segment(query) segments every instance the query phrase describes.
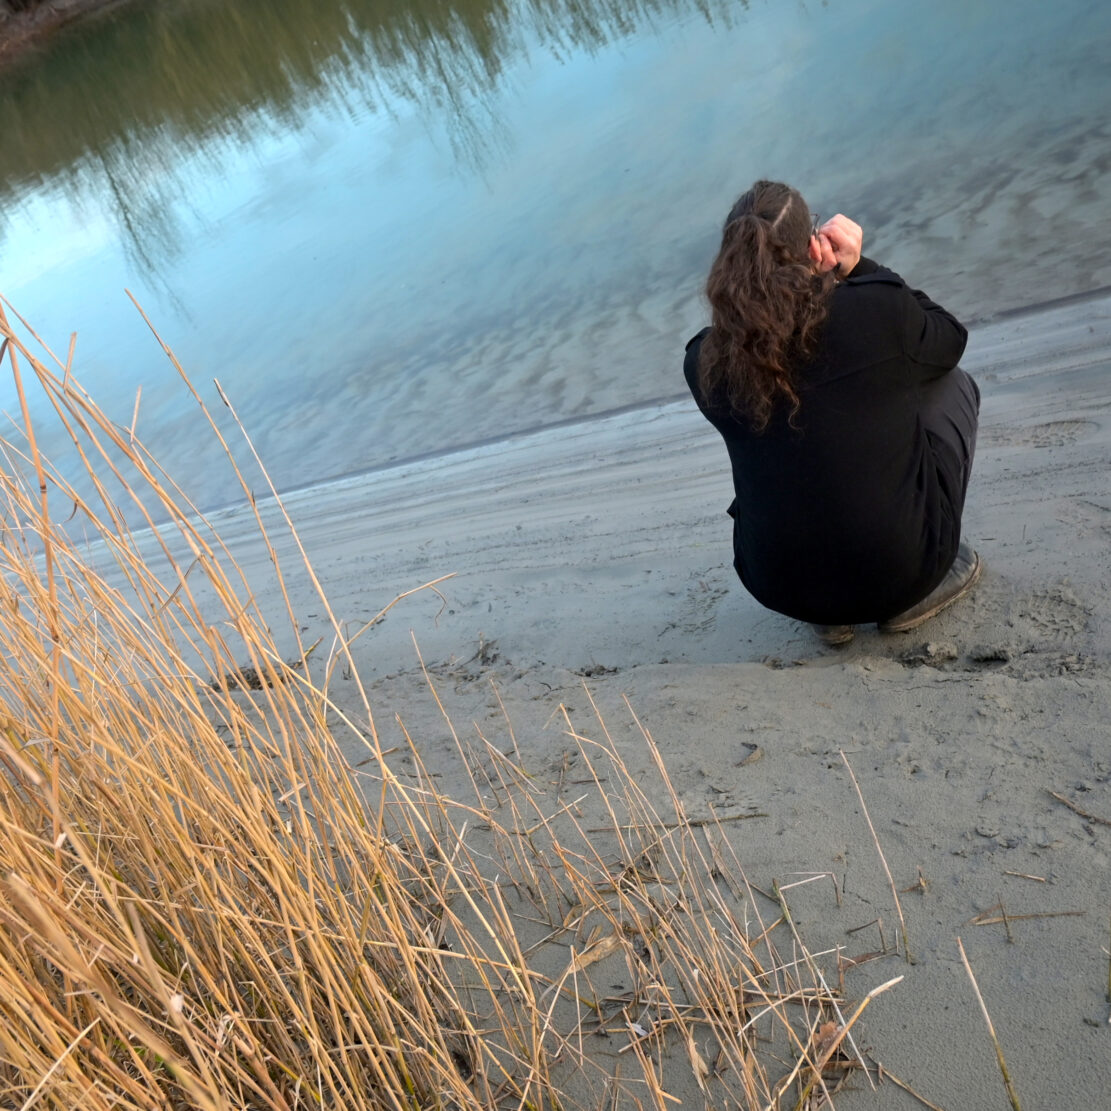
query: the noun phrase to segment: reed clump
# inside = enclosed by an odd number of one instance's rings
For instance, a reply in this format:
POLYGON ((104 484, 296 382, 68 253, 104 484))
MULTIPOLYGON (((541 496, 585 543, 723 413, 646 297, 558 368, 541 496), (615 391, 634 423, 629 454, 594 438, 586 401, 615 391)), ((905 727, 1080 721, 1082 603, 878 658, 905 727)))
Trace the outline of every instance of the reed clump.
MULTIPOLYGON (((697 1089, 708 1107, 810 1107, 858 1062, 845 1015, 783 908, 757 899, 721 825, 688 821, 657 756, 657 783, 636 782, 598 715, 587 728, 564 718, 588 780, 574 801, 547 790, 527 768, 515 743, 459 742, 471 787, 463 798, 443 794, 411 745, 415 777, 398 777, 382 747, 339 619, 330 646, 304 646, 284 576, 313 570, 270 567, 277 614, 259 608, 260 588, 130 430, 113 423, 75 383, 70 366, 20 338, 0 306, 1 360, 21 399, 22 427, 2 441, 0 561, 0 1106, 29 1108, 478 1109, 665 1108, 697 1089), (28 389, 43 390, 78 447, 99 501, 84 498, 39 454, 26 400, 28 389), (359 696, 341 703, 330 692, 337 665, 355 675, 359 696)), ((259 510, 259 543, 274 551, 259 510)))

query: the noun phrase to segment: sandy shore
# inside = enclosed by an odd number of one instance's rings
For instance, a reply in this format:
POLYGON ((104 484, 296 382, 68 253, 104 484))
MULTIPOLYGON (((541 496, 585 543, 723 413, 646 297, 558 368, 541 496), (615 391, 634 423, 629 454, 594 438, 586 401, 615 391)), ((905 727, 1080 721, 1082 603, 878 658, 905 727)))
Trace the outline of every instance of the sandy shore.
MULTIPOLYGON (((841 905, 827 880, 792 892, 803 935, 813 951, 840 945, 850 958, 893 946, 898 926, 894 901, 840 750, 852 764, 899 891, 915 965, 891 955, 863 964, 845 976, 850 1001, 901 972, 906 979, 872 1004, 857 1033, 877 1058, 945 1111, 988 1111, 1009 1106, 988 1034, 959 957, 956 938, 964 940, 1025 1108, 1105 1107, 1111 1087, 1108 956, 1111 899, 1111 828, 1067 808, 1051 792, 1111 821, 1111 389, 1111 297, 1051 306, 974 328, 965 363, 983 387, 983 424, 965 523, 988 568, 973 598, 911 635, 884 637, 867 628, 844 650, 823 649, 805 627, 756 607, 736 582, 730 563, 725 449, 688 400, 556 428, 290 495, 286 502, 335 613, 355 631, 397 595, 445 574, 455 577, 405 599, 355 643, 355 655, 385 744, 400 739, 398 715, 449 793, 471 789, 453 778, 454 745, 420 668, 414 638, 457 730, 498 740, 506 734, 499 694, 526 759, 553 781, 574 757, 558 708, 589 720, 588 687, 631 768, 648 770, 648 758, 624 697, 655 738, 689 817, 767 815, 727 826, 753 884, 792 883, 799 873, 833 873, 841 905)), ((225 511, 215 522, 271 608, 279 605, 249 514, 225 511)), ((278 546, 306 642, 330 633, 321 607, 290 543, 278 546)), ((861 1078, 838 1106, 877 1110, 920 1106, 890 1083, 873 1092, 861 1078)), ((673 1087, 688 1107, 703 1105, 692 1083, 673 1087)))

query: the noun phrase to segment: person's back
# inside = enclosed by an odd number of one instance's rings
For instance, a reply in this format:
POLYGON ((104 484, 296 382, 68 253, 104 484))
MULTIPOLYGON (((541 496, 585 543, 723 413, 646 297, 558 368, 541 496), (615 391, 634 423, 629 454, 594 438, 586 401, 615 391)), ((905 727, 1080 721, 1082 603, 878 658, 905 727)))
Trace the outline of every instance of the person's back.
MULTIPOLYGON (((967 334, 957 320, 890 271, 859 257, 859 228, 839 215, 798 251, 814 271, 814 300, 825 299, 806 352, 792 351, 786 379, 780 375, 762 414, 758 402, 739 409, 728 372, 759 380, 760 369, 745 365, 743 344, 759 352, 761 340, 744 334, 746 312, 759 319, 767 306, 743 304, 736 279, 724 283, 728 300, 714 326, 739 328, 741 338, 727 345, 708 328, 689 342, 683 369, 693 394, 728 446, 737 498, 733 506, 735 565, 747 589, 768 608, 821 626, 887 621, 919 603, 941 584, 957 558, 964 494, 973 451, 978 397, 973 382, 956 368, 967 334), (841 259, 851 262, 852 272, 833 289, 819 283, 823 261, 831 271, 841 259), (722 363, 722 348, 730 350, 739 366, 726 367, 726 375, 707 375, 707 341, 712 335, 710 358, 722 363)), ((795 192, 778 185, 778 202, 804 206, 795 192)), ((766 263, 761 284, 774 285, 766 263)), ((777 257, 798 268, 781 246, 777 257)), ((731 266, 746 265, 734 249, 731 266)))

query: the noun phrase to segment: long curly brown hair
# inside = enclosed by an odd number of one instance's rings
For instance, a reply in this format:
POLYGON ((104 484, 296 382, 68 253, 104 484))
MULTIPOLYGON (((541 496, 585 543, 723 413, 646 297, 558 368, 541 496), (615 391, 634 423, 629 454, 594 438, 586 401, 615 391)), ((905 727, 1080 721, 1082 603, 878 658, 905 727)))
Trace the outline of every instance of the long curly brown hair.
POLYGON ((722 404, 748 421, 757 432, 766 428, 777 400, 789 404, 792 419, 800 407, 792 368, 812 354, 819 329, 829 310, 829 295, 836 281, 832 273, 817 274, 807 252, 812 228, 808 207, 799 193, 785 184, 760 180, 736 201, 725 222, 721 247, 710 271, 705 290, 712 309, 712 328, 702 343, 699 358, 699 382, 703 395, 714 404, 722 404))

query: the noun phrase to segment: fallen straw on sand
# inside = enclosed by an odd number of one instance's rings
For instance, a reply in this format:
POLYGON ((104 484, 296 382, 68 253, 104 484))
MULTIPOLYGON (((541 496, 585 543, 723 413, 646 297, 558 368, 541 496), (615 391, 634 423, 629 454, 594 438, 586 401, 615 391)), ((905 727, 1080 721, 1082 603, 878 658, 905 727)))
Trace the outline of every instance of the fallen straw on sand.
POLYGON ((1020 1104, 1009 1073, 1000 1043, 990 1016, 960 938, 958 936, 957 943, 961 958, 986 1024, 994 1047, 1008 1098, 1014 1111, 1021 1111, 1020 1104))
POLYGON ((866 821, 890 888, 899 920, 904 956, 907 963, 913 964, 914 960, 910 950, 906 924, 896 886, 888 865, 866 805, 859 783, 843 750, 838 751, 851 778, 866 821))

